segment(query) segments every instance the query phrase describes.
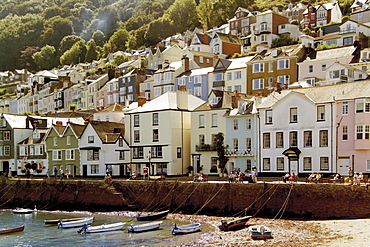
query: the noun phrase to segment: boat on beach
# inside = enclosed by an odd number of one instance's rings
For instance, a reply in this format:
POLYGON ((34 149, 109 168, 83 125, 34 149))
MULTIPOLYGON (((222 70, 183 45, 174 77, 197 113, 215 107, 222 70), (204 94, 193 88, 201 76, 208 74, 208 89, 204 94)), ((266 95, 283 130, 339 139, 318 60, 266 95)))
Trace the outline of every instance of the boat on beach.
POLYGON ((160 225, 164 222, 162 221, 157 221, 153 222, 141 224, 135 225, 136 224, 131 224, 128 228, 128 232, 132 232, 135 233, 139 232, 150 231, 159 229, 160 225))
POLYGON ((219 229, 223 231, 237 230, 245 227, 246 224, 252 216, 244 216, 246 217, 237 218, 231 221, 227 221, 226 219, 222 219, 221 221, 221 225, 219 225, 219 229))
POLYGON ((4 228, 0 229, 0 234, 8 234, 12 233, 21 232, 24 230, 25 226, 23 225, 21 226, 16 227, 4 228))
POLYGON ((57 225, 60 221, 66 222, 73 221, 82 220, 85 218, 71 218, 67 219, 60 219, 48 220, 44 220, 44 223, 47 224, 57 225))
POLYGON ((267 227, 263 225, 259 225, 255 226, 251 226, 250 225, 249 230, 251 234, 251 238, 254 239, 265 239, 272 238, 272 230, 267 227))
POLYGON ((93 223, 95 217, 90 217, 88 218, 83 218, 82 220, 78 220, 65 222, 62 220, 58 223, 58 228, 67 228, 80 227, 85 225, 86 224, 88 225, 93 223))
POLYGON ((156 212, 152 213, 141 214, 139 213, 136 217, 138 221, 150 221, 154 220, 165 219, 167 216, 169 212, 169 210, 165 210, 165 211, 156 212))
POLYGON ((191 224, 187 225, 177 226, 177 224, 175 224, 175 226, 171 228, 172 234, 177 235, 182 234, 186 234, 201 231, 200 226, 201 228, 201 224, 199 223, 194 223, 196 224, 191 224))
POLYGON ((17 208, 11 211, 15 214, 30 214, 34 212, 34 210, 30 209, 21 208, 17 208))
POLYGON ((88 226, 87 224, 83 226, 79 231, 78 229, 78 233, 94 233, 101 232, 114 231, 123 229, 123 228, 126 223, 122 222, 118 222, 120 223, 102 224, 104 225, 94 226, 88 226))

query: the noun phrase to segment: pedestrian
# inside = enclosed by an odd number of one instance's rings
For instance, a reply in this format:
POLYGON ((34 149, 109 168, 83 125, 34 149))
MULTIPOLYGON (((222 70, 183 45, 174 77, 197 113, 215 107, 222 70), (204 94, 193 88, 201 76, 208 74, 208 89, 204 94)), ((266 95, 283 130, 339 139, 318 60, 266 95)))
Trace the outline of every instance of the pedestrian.
POLYGON ((107 167, 106 172, 107 176, 109 173, 109 169, 107 167))
POLYGON ((56 167, 54 169, 54 177, 56 180, 57 176, 58 171, 56 167))
POLYGON ((67 167, 66 172, 66 179, 69 179, 69 169, 67 167))
POLYGON ((112 173, 113 171, 112 167, 109 167, 108 171, 110 176, 112 177, 112 173))
POLYGON ((252 174, 252 181, 255 183, 257 183, 257 175, 258 177, 257 169, 253 169, 252 174))
POLYGON ((12 173, 11 168, 10 166, 8 172, 8 177, 11 178, 12 177, 12 173))
POLYGON ((353 183, 353 179, 354 173, 351 166, 350 168, 349 166, 348 171, 348 181, 349 185, 352 185, 353 183))
POLYGON ((46 173, 47 177, 47 179, 50 179, 50 170, 49 167, 46 173))
POLYGON ((59 171, 60 173, 60 179, 61 181, 64 177, 64 173, 62 168, 61 167, 59 171))

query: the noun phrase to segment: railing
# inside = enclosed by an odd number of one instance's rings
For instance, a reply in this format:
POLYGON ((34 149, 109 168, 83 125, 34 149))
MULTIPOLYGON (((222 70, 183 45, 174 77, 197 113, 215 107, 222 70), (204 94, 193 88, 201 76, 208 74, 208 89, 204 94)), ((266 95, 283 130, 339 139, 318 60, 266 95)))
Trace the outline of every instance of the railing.
POLYGON ((196 145, 196 150, 197 152, 202 151, 216 151, 216 146, 208 144, 205 144, 201 145, 196 145))
POLYGON ((339 33, 341 34, 354 33, 356 32, 356 27, 350 27, 352 28, 347 28, 341 29, 339 33))
POLYGON ((252 156, 253 154, 251 149, 227 149, 225 155, 228 156, 252 156))
POLYGON ((265 27, 267 28, 257 29, 255 31, 255 35, 258 35, 262 33, 271 33, 271 28, 269 27, 265 27))

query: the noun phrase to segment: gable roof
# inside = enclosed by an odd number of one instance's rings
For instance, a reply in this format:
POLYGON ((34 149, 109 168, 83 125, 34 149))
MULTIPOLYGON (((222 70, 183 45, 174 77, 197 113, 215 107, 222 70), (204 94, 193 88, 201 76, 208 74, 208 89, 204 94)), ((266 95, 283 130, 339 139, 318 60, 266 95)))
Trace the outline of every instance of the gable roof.
POLYGON ((27 116, 19 115, 6 114, 2 114, 2 115, 10 126, 11 128, 16 129, 25 129, 27 126, 26 122, 27 120, 27 116))
POLYGON ((216 32, 213 37, 214 39, 216 35, 217 36, 221 39, 222 43, 223 42, 235 44, 239 44, 240 46, 240 40, 239 42, 238 36, 230 34, 231 33, 227 34, 218 32, 216 32))
POLYGON ((117 103, 114 103, 114 104, 98 112, 98 113, 107 112, 123 112, 124 108, 123 106, 117 103))
POLYGON ((95 121, 91 121, 87 124, 91 125, 103 143, 115 143, 119 137, 120 136, 124 134, 124 124, 113 122, 95 121))
POLYGON ((254 97, 243 93, 239 93, 235 91, 229 92, 231 91, 226 91, 213 89, 210 93, 208 97, 209 98, 213 95, 219 99, 217 103, 213 105, 209 104, 209 102, 206 102, 200 106, 195 109, 195 111, 205 110, 216 109, 232 109, 238 107, 238 100, 243 99, 248 99, 254 97))
POLYGON ((355 50, 356 49, 352 46, 346 46, 348 47, 343 47, 331 49, 324 50, 318 51, 316 53, 316 57, 317 58, 313 59, 308 58, 301 63, 309 63, 310 61, 325 60, 340 58, 352 56, 352 54, 355 50))

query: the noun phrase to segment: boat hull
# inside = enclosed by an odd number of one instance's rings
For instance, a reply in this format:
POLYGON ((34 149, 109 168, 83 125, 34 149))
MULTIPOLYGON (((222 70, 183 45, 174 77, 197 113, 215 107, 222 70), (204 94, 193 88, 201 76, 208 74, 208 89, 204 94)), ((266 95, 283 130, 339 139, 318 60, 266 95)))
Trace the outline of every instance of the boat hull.
POLYGON ((200 228, 201 224, 199 223, 195 223, 197 224, 193 224, 181 226, 176 226, 172 228, 171 227, 172 234, 177 235, 183 234, 187 234, 197 232, 202 230, 200 228))
POLYGON ((18 227, 4 228, 0 229, 0 234, 8 234, 12 233, 21 232, 23 231, 25 226, 23 225, 18 227))
POLYGON ((89 217, 91 218, 86 218, 82 220, 78 220, 74 221, 64 222, 62 221, 58 223, 58 228, 67 228, 80 227, 84 225, 87 225, 92 224, 93 220, 94 222, 94 217, 89 217))
POLYGON ((101 232, 114 231, 123 229, 125 223, 120 223, 106 224, 98 226, 91 226, 87 227, 84 231, 87 233, 96 233, 101 232))
POLYGON ((245 227, 247 222, 251 217, 252 216, 248 216, 240 218, 227 222, 226 220, 222 220, 221 223, 221 225, 219 225, 220 230, 225 231, 231 231, 241 229, 245 227))
POLYGON ((15 214, 30 214, 34 212, 33 210, 29 209, 16 209, 12 211, 14 215, 15 214))
POLYGON ((272 231, 268 228, 266 226, 260 225, 262 226, 251 226, 249 229, 249 230, 251 234, 251 238, 254 239, 258 240, 259 239, 267 239, 272 238, 272 231))
POLYGON ((57 225, 60 221, 67 222, 81 220, 85 219, 83 218, 72 218, 70 219, 65 219, 49 220, 44 220, 44 223, 47 224, 52 224, 57 225))
POLYGON ((155 230, 159 229, 162 223, 162 221, 157 221, 159 222, 145 223, 147 224, 136 225, 132 224, 129 228, 128 226, 128 232, 133 232, 133 233, 149 231, 155 230))
POLYGON ((150 221, 164 219, 166 218, 169 212, 169 210, 165 210, 167 211, 163 211, 149 214, 140 215, 140 214, 136 217, 138 221, 150 221))

